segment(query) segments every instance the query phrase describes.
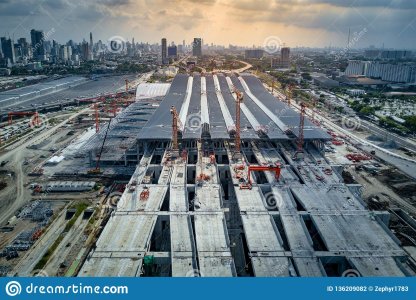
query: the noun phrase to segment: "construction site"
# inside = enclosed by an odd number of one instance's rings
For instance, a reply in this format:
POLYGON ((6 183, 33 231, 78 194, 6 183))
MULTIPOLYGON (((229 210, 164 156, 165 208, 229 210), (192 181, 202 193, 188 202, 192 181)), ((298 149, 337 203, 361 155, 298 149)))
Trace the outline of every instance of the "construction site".
MULTIPOLYGON (((88 100, 89 120, 95 125, 78 134, 75 139, 31 170, 37 182, 31 186, 35 199, 60 200, 63 207, 43 236, 51 240, 45 249, 51 249, 52 253, 46 257, 36 242, 33 247, 40 258, 33 263, 34 254, 27 253, 18 264, 6 272, 9 276, 34 274, 40 270, 57 276, 200 277, 311 277, 334 276, 416 276, 415 223, 412 205, 395 208, 384 205, 372 195, 370 205, 362 183, 351 174, 360 170, 350 170, 354 166, 377 162, 371 154, 354 147, 348 138, 323 125, 304 103, 292 103, 290 90, 284 98, 277 97, 252 73, 182 73, 176 75, 171 83, 140 83, 133 97, 126 81, 126 92, 88 100), (77 206, 67 204, 69 193, 76 193, 77 206), (326 151, 336 146, 338 155, 326 151), (87 200, 86 204, 80 208, 79 202, 87 200), (44 263, 38 263, 43 255, 44 263)), ((40 201, 22 210, 20 214, 48 222, 52 214, 50 204, 40 201)), ((6 255, 11 255, 26 245, 21 237, 12 241, 6 255)), ((33 123, 39 122, 39 116, 33 115, 33 123)), ((29 234, 33 236, 39 228, 35 227, 29 234)))

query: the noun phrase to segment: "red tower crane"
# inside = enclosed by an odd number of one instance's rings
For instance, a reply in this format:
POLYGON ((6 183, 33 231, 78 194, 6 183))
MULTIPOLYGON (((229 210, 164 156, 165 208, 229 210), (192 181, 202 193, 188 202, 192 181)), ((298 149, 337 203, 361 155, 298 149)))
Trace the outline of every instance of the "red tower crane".
POLYGON ((234 92, 236 95, 236 120, 235 124, 236 128, 235 139, 235 149, 236 153, 240 153, 241 138, 240 135, 241 130, 240 121, 240 106, 242 101, 243 103, 243 93, 238 90, 239 89, 234 88, 234 92))
POLYGON ((100 151, 97 156, 97 160, 95 169, 88 170, 87 174, 101 174, 100 164, 101 158, 103 151, 108 132, 110 128, 111 120, 112 120, 110 117, 103 140, 100 150, 100 151))
POLYGON ((125 85, 126 93, 128 93, 128 88, 129 80, 127 79, 125 79, 125 85))
POLYGON ((34 116, 33 122, 35 126, 39 126, 40 124, 40 120, 38 112, 9 112, 8 115, 8 124, 11 125, 13 121, 13 116, 34 116))
POLYGON ((288 106, 290 107, 291 105, 291 98, 293 97, 293 93, 294 85, 293 83, 290 83, 288 86, 286 94, 286 98, 288 106))
POLYGON ((262 166, 256 165, 252 165, 248 166, 248 170, 247 181, 248 182, 240 184, 240 189, 250 189, 252 188, 251 177, 251 171, 274 171, 275 173, 275 179, 278 180, 279 180, 281 171, 281 167, 279 163, 275 165, 262 166))
POLYGON ((305 103, 302 102, 300 105, 301 109, 300 110, 300 114, 299 129, 297 143, 297 149, 294 158, 296 159, 298 156, 299 155, 303 153, 304 137, 304 122, 306 111, 306 107, 305 103))
POLYGON ((172 147, 174 151, 178 151, 179 150, 178 145, 178 125, 179 117, 176 108, 173 106, 172 105, 170 111, 172 115, 172 147))

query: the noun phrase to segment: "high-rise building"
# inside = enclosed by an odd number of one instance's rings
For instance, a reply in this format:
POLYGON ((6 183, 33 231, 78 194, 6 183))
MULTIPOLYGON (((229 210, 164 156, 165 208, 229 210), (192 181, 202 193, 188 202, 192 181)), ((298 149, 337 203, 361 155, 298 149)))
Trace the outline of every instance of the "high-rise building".
POLYGON ((27 38, 21 38, 19 39, 18 40, 18 44, 21 46, 22 56, 28 58, 30 57, 30 48, 29 44, 26 39, 27 38))
POLYGON ((93 43, 93 39, 92 32, 90 32, 90 36, 89 51, 89 55, 88 59, 91 60, 95 59, 94 58, 93 47, 94 47, 93 43))
POLYGON ((245 50, 245 58, 252 59, 260 59, 262 58, 264 54, 264 50, 262 49, 247 49, 249 50, 245 50))
POLYGON ((34 29, 32 29, 30 33, 31 33, 31 39, 33 55, 34 58, 40 60, 45 60, 46 58, 46 54, 44 42, 45 40, 43 31, 39 31, 34 29))
POLYGON ((10 38, 8 39, 2 36, 1 41, 2 52, 5 59, 9 59, 12 64, 16 62, 15 52, 14 48, 14 44, 12 40, 10 38))
POLYGON ((167 48, 168 52, 168 58, 171 58, 176 59, 177 57, 177 47, 176 45, 172 45, 167 48))
POLYGON ((271 58, 271 67, 274 68, 284 68, 286 69, 290 67, 290 48, 288 47, 285 47, 281 48, 281 54, 279 58, 271 58))
POLYGON ((166 38, 162 38, 161 43, 161 52, 162 60, 162 64, 166 64, 167 62, 167 42, 166 38))
POLYGON ((290 66, 290 48, 288 47, 282 47, 281 50, 281 66, 284 68, 289 68, 290 66))
POLYGON ((62 45, 61 47, 60 45, 59 52, 59 56, 60 60, 65 61, 67 61, 69 59, 68 52, 68 47, 64 45, 62 45))
POLYGON ((202 39, 200 38, 194 38, 192 51, 193 55, 193 56, 200 57, 202 56, 202 39))
POLYGON ((89 60, 89 52, 90 54, 89 48, 89 44, 84 40, 81 45, 81 53, 82 59, 86 61, 89 60))

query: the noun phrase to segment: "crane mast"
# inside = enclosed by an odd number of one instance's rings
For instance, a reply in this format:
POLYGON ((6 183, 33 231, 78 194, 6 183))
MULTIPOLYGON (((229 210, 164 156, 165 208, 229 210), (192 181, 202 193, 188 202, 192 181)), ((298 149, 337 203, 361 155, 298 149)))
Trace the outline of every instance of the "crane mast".
POLYGON ((176 108, 173 106, 172 105, 170 111, 172 115, 172 147, 174 151, 178 151, 179 150, 178 145, 178 119, 179 117, 176 108))
POLYGON ((238 90, 239 89, 234 88, 234 91, 236 95, 236 120, 235 124, 236 128, 235 139, 235 151, 238 153, 240 153, 241 138, 240 135, 241 130, 240 123, 240 113, 241 111, 240 106, 242 101, 243 103, 243 93, 238 90))

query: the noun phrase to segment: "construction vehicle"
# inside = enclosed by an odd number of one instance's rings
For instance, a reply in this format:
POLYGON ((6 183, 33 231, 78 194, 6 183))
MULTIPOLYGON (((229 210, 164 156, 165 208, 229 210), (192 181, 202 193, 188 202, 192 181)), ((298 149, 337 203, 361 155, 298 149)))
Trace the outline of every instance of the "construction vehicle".
POLYGON ((136 190, 137 181, 135 180, 133 180, 130 185, 129 187, 129 191, 132 192, 136 190))
POLYGON ((102 173, 100 169, 100 163, 101 157, 104 147, 104 146, 107 136, 110 126, 112 119, 110 118, 105 134, 101 148, 99 153, 97 156, 97 160, 95 169, 88 170, 87 174, 100 174, 102 173))
POLYGON ((279 163, 275 165, 262 166, 256 165, 252 165, 248 166, 247 179, 247 180, 242 179, 241 177, 242 181, 240 184, 240 189, 250 189, 252 188, 251 175, 251 171, 274 171, 275 173, 275 179, 279 181, 281 171, 281 167, 279 163))
POLYGON ((143 201, 147 200, 149 197, 150 191, 148 187, 146 186, 144 186, 142 192, 140 194, 140 200, 143 201))

